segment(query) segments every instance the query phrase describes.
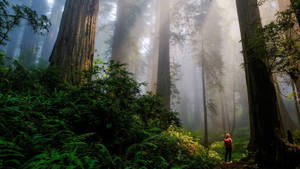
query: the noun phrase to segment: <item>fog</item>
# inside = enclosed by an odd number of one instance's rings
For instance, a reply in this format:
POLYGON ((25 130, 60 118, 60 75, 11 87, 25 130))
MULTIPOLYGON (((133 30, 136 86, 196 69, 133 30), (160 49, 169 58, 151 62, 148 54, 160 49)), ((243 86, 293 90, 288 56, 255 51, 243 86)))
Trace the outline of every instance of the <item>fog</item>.
MULTIPOLYGON (((179 116, 186 128, 194 130, 200 130, 204 128, 204 101, 207 106, 208 122, 209 131, 230 131, 242 128, 249 128, 249 118, 247 89, 243 61, 240 33, 235 0, 172 0, 170 10, 171 33, 170 48, 171 83, 171 109, 180 112, 179 116), (205 91, 206 99, 202 98, 205 91), (205 81, 203 85, 203 70, 205 81)), ((133 73, 133 77, 139 82, 144 82, 148 84, 142 87, 143 92, 151 91, 156 86, 153 81, 155 77, 155 58, 158 54, 156 43, 157 35, 157 0, 139 0, 136 5, 132 7, 131 14, 128 18, 130 24, 122 43, 124 44, 120 52, 125 56, 122 61, 127 64, 128 70, 133 73)), ((29 35, 25 31, 31 28, 23 21, 10 35, 11 41, 4 50, 13 58, 22 59, 22 50, 28 49, 32 50, 32 59, 35 58, 35 62, 27 65, 37 64, 46 67, 58 32, 60 19, 63 11, 63 0, 43 0, 33 1, 13 0, 12 3, 23 4, 30 6, 41 14, 47 15, 52 23, 52 27, 46 35, 33 35, 32 29, 29 35), (30 38, 23 39, 27 34, 30 38), (30 39, 37 39, 30 43, 30 39), (32 43, 31 47, 25 45, 32 43), (44 9, 39 5, 44 4, 44 9), (9 47, 14 45, 14 49, 9 47)), ((116 22, 118 18, 118 0, 100 0, 100 7, 98 21, 95 50, 95 57, 107 61, 112 57, 112 45, 116 22)), ((287 97, 292 91, 288 78, 284 75, 280 75, 279 82, 284 104, 292 119, 297 124, 295 107, 292 100, 287 97)), ((271 23, 278 8, 277 1, 270 0, 260 7, 263 24, 271 23)))

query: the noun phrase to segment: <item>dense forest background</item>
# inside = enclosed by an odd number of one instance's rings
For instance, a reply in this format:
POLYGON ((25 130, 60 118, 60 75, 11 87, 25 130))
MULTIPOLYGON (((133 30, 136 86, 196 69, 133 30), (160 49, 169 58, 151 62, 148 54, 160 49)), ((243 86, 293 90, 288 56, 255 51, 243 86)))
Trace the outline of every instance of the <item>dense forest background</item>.
POLYGON ((300 150, 299 146, 300 138, 300 72, 299 65, 300 61, 299 34, 300 2, 296 0, 230 1, 225 0, 54 0, 0 0, 0 7, 0 130, 0 168, 192 168, 295 168, 299 164, 300 150), (223 138, 226 132, 231 133, 234 143, 232 164, 223 164, 224 154, 223 138))

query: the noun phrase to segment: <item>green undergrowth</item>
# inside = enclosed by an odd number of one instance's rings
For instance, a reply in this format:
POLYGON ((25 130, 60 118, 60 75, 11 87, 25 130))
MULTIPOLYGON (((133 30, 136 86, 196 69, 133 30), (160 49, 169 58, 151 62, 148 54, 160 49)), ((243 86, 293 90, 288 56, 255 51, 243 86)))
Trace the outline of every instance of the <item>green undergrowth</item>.
POLYGON ((147 169, 162 169, 166 168, 181 169, 207 169, 212 168, 218 164, 221 158, 215 151, 207 151, 191 133, 181 128, 177 113, 164 108, 163 100, 159 97, 150 93, 142 94, 140 90, 141 84, 137 83, 126 70, 124 65, 112 62, 108 63, 99 63, 91 70, 84 73, 87 77, 93 76, 92 80, 85 80, 81 86, 73 86, 64 82, 60 72, 56 68, 40 69, 24 69, 18 62, 5 66, 13 61, 5 61, 2 53, 0 58, 0 168, 11 169, 40 169, 47 168, 63 169, 67 168, 92 169, 102 168, 109 169, 147 169))
POLYGON ((297 145, 300 145, 300 130, 298 129, 294 131, 293 134, 294 140, 297 145))
MULTIPOLYGON (((241 129, 236 129, 238 130, 234 132, 231 137, 233 141, 232 146, 233 146, 232 153, 232 160, 233 162, 238 161, 248 156, 248 152, 247 148, 249 141, 250 135, 249 135, 250 133, 248 128, 239 128, 241 129)), ((214 142, 210 145, 210 149, 215 151, 221 156, 223 160, 225 159, 225 155, 224 140, 223 142, 224 137, 224 136, 218 140, 214 142)))
MULTIPOLYGON (((249 142, 250 134, 249 128, 239 128, 232 134, 233 144, 232 157, 232 161, 238 161, 248 156, 248 152, 247 147, 249 142)), ((225 154, 224 141, 223 141, 225 133, 222 131, 212 131, 208 132, 210 133, 208 138, 209 142, 209 149, 213 151, 218 153, 222 160, 226 159, 225 158, 225 154)), ((204 135, 202 131, 196 130, 198 131, 193 131, 192 135, 199 138, 203 140, 204 135)))

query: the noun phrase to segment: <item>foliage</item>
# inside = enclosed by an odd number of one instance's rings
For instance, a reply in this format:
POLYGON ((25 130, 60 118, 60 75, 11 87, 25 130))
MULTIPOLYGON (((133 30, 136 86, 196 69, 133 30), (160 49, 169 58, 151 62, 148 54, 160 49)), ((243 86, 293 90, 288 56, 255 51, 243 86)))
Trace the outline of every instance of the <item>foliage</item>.
POLYGON ((219 163, 221 159, 217 153, 213 151, 207 151, 203 146, 199 144, 199 140, 192 137, 191 133, 175 126, 171 125, 167 130, 158 135, 149 138, 141 144, 129 148, 128 157, 133 159, 132 162, 133 168, 174 168, 207 169, 211 168, 215 166, 219 163), (129 154, 133 149, 135 153, 129 154))
POLYGON ((92 70, 83 73, 87 76, 93 76, 93 80, 87 80, 79 86, 72 86, 63 82, 61 74, 54 66, 47 69, 25 69, 17 62, 9 66, 4 66, 5 55, 1 53, 0 83, 0 168, 32 168, 36 169, 43 168, 129 168, 210 168, 218 163, 220 157, 214 152, 209 152, 201 146, 195 138, 188 132, 178 127, 180 125, 176 113, 165 108, 161 98, 150 93, 142 94, 139 89, 141 84, 137 83, 126 70, 125 66, 114 62, 106 63, 99 61, 92 70))
POLYGON ((293 132, 294 140, 296 144, 300 145, 300 130, 298 130, 300 129, 296 130, 293 132))
POLYGON ((2 45, 6 45, 6 42, 9 41, 8 33, 14 28, 19 25, 21 20, 23 19, 27 21, 28 21, 29 25, 31 25, 34 31, 38 32, 38 31, 42 33, 44 30, 48 30, 48 27, 51 25, 48 19, 45 15, 39 16, 38 16, 37 12, 28 7, 27 7, 23 5, 12 5, 6 0, 0 0, 0 46, 2 45))
POLYGON ((299 32, 297 28, 297 22, 293 8, 292 7, 284 11, 276 13, 276 20, 267 25, 262 28, 258 26, 255 36, 248 41, 250 45, 249 50, 254 49, 257 53, 261 53, 264 55, 258 55, 262 60, 266 62, 269 70, 269 72, 283 72, 289 74, 294 80, 300 72, 299 65, 300 48, 299 41, 300 39, 299 32))

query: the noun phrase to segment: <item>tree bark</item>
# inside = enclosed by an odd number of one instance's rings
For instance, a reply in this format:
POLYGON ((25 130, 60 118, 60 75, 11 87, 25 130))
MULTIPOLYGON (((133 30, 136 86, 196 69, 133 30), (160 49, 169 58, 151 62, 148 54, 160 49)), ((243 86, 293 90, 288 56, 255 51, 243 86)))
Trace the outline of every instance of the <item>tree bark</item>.
POLYGON ((58 35, 52 54, 50 58, 51 65, 55 65, 59 67, 62 71, 64 76, 64 80, 70 83, 75 85, 80 84, 82 77, 78 72, 79 71, 90 69, 92 66, 94 54, 95 37, 96 33, 97 19, 99 7, 99 0, 67 0, 66 2, 58 35))
POLYGON ((249 39, 255 36, 256 27, 261 26, 261 23, 259 9, 256 0, 236 0, 239 21, 241 33, 243 50, 245 65, 245 69, 248 91, 251 136, 250 141, 249 148, 258 151, 257 155, 259 160, 267 160, 268 162, 276 160, 273 152, 277 150, 273 143, 278 135, 282 136, 280 122, 280 117, 277 102, 275 88, 272 82, 270 72, 268 72, 266 64, 260 59, 265 52, 257 51, 251 47, 250 49, 249 39))
POLYGON ((158 64, 158 68, 157 89, 157 94, 163 97, 164 98, 165 106, 170 109, 170 93, 171 95, 170 86, 170 68, 169 47, 170 31, 169 0, 162 0, 164 1, 159 1, 160 3, 160 19, 159 40, 159 49, 158 64))

